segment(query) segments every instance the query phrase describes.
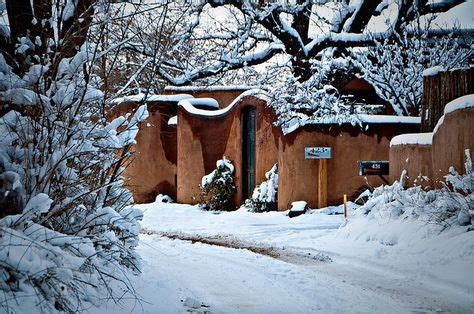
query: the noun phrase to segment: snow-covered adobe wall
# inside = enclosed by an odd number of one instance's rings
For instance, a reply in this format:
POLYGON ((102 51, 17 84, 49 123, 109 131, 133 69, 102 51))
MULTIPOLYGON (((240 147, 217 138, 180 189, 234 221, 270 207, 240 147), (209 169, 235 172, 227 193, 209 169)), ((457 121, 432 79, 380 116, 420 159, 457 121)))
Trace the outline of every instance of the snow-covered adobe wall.
MULTIPOLYGON (((176 199, 176 191, 177 137, 176 126, 172 125, 168 125, 168 120, 177 114, 177 101, 148 101, 147 106, 149 113, 149 118, 139 126, 140 130, 137 135, 136 139, 137 143, 134 147, 135 152, 129 166, 125 171, 124 176, 127 181, 128 188, 132 191, 134 198, 137 203, 145 203, 154 201, 157 194, 166 194, 176 199)), ((134 111, 140 104, 140 102, 126 100, 116 106, 116 110, 119 115, 123 115, 134 111)))
POLYGON ((218 103, 221 109, 226 107, 230 104, 240 95, 244 92, 252 89, 252 87, 244 86, 212 86, 206 87, 198 86, 194 87, 186 86, 180 87, 170 86, 165 87, 165 94, 170 95, 181 94, 185 93, 191 95, 195 98, 211 98, 215 99, 218 103))
MULTIPOLYGON (((390 116, 383 116, 387 121, 376 121, 379 123, 369 123, 366 131, 357 126, 332 124, 326 125, 308 125, 280 138, 278 164, 279 162, 279 179, 278 206, 279 210, 285 210, 291 207, 291 202, 299 200, 305 200, 311 208, 318 208, 318 196, 319 160, 314 159, 310 160, 306 159, 304 153, 305 147, 331 147, 331 158, 326 160, 327 174, 327 205, 341 204, 344 193, 351 199, 356 198, 361 191, 367 189, 367 182, 364 177, 358 175, 358 161, 378 161, 389 160, 389 143, 393 136, 403 133, 416 131, 420 128, 418 123, 403 123, 399 121, 391 121, 390 116)), ((367 179, 370 186, 378 186, 384 183, 378 176, 368 176, 367 179)))
POLYGON ((236 205, 240 205, 242 201, 242 117, 242 113, 250 108, 256 108, 256 153, 255 172, 257 184, 264 180, 266 172, 277 162, 278 146, 278 135, 280 131, 271 124, 276 119, 273 111, 266 107, 266 102, 254 96, 242 94, 224 109, 213 111, 206 111, 197 109, 186 103, 180 102, 178 109, 178 152, 177 202, 194 204, 198 200, 194 198, 199 196, 199 185, 203 176, 215 169, 216 162, 224 156, 233 162, 235 169, 235 180, 237 187, 237 192, 234 200, 236 205))
POLYGON ((429 133, 406 134, 395 137, 391 142, 390 155, 390 175, 392 181, 399 179, 402 170, 405 169, 409 177, 407 183, 411 185, 415 183, 433 187, 440 187, 440 180, 448 173, 449 167, 453 166, 459 173, 464 173, 465 149, 470 149, 471 158, 474 152, 474 94, 470 94, 456 99, 446 105, 443 116, 439 120, 433 132, 429 133), (431 180, 421 183, 419 177, 424 176, 431 180))

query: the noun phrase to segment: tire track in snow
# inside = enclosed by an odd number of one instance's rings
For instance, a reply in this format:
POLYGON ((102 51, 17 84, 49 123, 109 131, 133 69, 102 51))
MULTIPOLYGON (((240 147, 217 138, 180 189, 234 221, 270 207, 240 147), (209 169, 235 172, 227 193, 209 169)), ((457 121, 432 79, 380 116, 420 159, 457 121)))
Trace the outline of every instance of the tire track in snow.
POLYGON ((195 234, 188 234, 176 232, 158 232, 142 228, 141 233, 148 234, 155 234, 170 239, 175 240, 188 241, 192 243, 200 243, 214 246, 218 246, 233 249, 244 249, 260 255, 264 255, 290 263, 301 265, 309 265, 317 263, 327 263, 333 261, 330 256, 314 250, 304 252, 290 248, 278 248, 273 246, 269 246, 259 243, 254 243, 242 240, 229 235, 225 235, 207 236, 195 234))

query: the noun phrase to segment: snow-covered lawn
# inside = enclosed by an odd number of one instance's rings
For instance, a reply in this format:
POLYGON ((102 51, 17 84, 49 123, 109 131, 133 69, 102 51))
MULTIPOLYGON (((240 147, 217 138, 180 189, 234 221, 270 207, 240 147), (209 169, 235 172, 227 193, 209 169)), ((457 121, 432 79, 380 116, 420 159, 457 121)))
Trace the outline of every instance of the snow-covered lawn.
POLYGON ((188 311, 199 313, 293 313, 375 312, 382 313, 452 311, 469 313, 474 307, 474 234, 458 226, 439 234, 439 226, 427 226, 422 223, 397 221, 368 220, 364 217, 350 217, 348 225, 340 228, 344 221, 343 215, 330 215, 314 211, 292 219, 280 212, 257 214, 243 210, 219 214, 201 211, 195 206, 174 204, 154 203, 139 206, 144 212, 143 229, 138 250, 143 259, 143 274, 133 280, 138 293, 143 299, 140 305, 128 299, 120 307, 108 304, 106 311, 113 312, 182 313, 188 311), (253 253, 248 250, 170 239, 162 234, 188 237, 215 238, 218 234, 223 242, 238 243, 254 247, 273 248, 280 253, 282 258, 253 253))

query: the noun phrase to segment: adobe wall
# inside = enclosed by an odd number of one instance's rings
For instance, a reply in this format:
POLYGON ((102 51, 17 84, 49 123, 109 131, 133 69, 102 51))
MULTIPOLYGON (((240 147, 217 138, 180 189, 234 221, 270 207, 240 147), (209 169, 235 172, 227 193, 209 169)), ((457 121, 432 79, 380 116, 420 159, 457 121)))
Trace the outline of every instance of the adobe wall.
POLYGON ((433 135, 432 152, 433 175, 434 183, 443 179, 443 176, 447 174, 450 166, 452 166, 460 173, 464 173, 464 164, 465 160, 464 149, 470 149, 471 153, 471 157, 474 157, 474 108, 465 108, 467 109, 457 110, 444 115, 444 119, 442 123, 433 135))
POLYGON ((391 181, 398 180, 403 169, 406 169, 409 177, 407 183, 411 185, 415 184, 435 188, 439 188, 443 185, 440 183, 448 173, 449 167, 453 166, 459 173, 464 173, 465 149, 470 149, 472 158, 474 150, 474 108, 467 108, 447 113, 442 116, 434 133, 431 145, 410 144, 393 145, 390 149, 390 161, 391 181), (414 181, 419 174, 426 175, 431 181, 425 182, 414 181), (410 160, 406 164, 406 158, 410 160))
MULTIPOLYGON (((332 158, 327 160, 327 199, 328 205, 334 205, 341 204, 344 194, 347 194, 349 199, 355 198, 367 184, 364 177, 358 175, 358 161, 383 160, 389 160, 389 144, 392 137, 398 134, 417 130, 419 126, 407 124, 385 124, 381 125, 373 124, 366 132, 362 132, 360 127, 347 125, 309 125, 280 138, 279 147, 279 181, 278 210, 290 209, 292 201, 306 200, 310 208, 318 208, 318 160, 306 160, 304 154, 305 147, 332 147, 332 158)), ((384 183, 378 176, 367 176, 369 185, 376 187, 384 183)))
POLYGON ((424 186, 431 186, 432 170, 432 158, 431 145, 408 144, 410 145, 398 145, 390 147, 390 182, 394 182, 400 179, 401 174, 404 169, 407 171, 406 185, 410 186, 416 184, 424 186), (431 180, 428 181, 424 181, 424 176, 431 180))
MULTIPOLYGON (((176 103, 168 102, 155 102, 147 104, 150 117, 139 125, 140 129, 136 138, 137 143, 134 147, 134 154, 129 166, 125 169, 124 176, 127 186, 131 190, 134 198, 137 203, 145 203, 154 201, 157 194, 167 194, 176 200, 176 173, 177 153, 176 148, 177 138, 176 127, 167 125, 170 117, 176 115, 176 103)), ((124 115, 132 112, 141 104, 133 102, 119 104, 115 110, 117 115, 124 115)))
POLYGON ((183 93, 191 95, 195 98, 214 98, 219 104, 219 108, 225 108, 230 104, 240 95, 248 89, 219 89, 215 90, 207 89, 204 86, 201 90, 199 87, 180 87, 175 89, 171 88, 165 88, 164 95, 182 94, 183 93))
POLYGON ((234 177, 237 187, 237 191, 234 201, 237 206, 241 204, 242 198, 241 172, 242 168, 242 129, 241 116, 242 110, 251 106, 257 109, 256 154, 256 183, 259 184, 263 180, 265 172, 269 170, 277 161, 278 143, 273 137, 272 117, 263 101, 250 95, 241 99, 239 103, 224 116, 203 116, 191 114, 181 107, 178 108, 178 157, 177 169, 178 174, 177 185, 177 202, 186 203, 194 204, 198 202, 199 190, 198 186, 201 182, 202 177, 215 169, 216 161, 225 156, 234 163, 235 173, 234 177))
POLYGON ((257 107, 257 112, 256 151, 256 185, 257 185, 266 180, 265 174, 272 168, 274 164, 278 162, 278 152, 279 138, 282 134, 281 130, 273 125, 273 122, 276 121, 276 115, 272 109, 268 107, 264 101, 259 100, 260 104, 257 107))

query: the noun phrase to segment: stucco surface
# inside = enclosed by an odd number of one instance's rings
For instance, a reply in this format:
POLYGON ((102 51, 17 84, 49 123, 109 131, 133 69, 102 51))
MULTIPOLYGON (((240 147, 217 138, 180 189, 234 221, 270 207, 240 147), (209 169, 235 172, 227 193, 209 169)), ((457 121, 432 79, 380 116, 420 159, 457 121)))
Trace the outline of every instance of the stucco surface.
POLYGON ((398 145, 390 147, 390 159, 391 181, 398 180, 403 169, 407 170, 409 177, 408 184, 412 185, 415 184, 414 180, 420 174, 428 177, 431 181, 427 182, 416 181, 416 184, 428 187, 440 188, 445 175, 449 172, 449 168, 452 166, 460 173, 465 173, 465 149, 470 149, 472 159, 474 148, 474 108, 467 108, 445 114, 442 121, 433 136, 432 145, 420 145, 414 144, 406 145, 398 145))
POLYGON ((242 184, 241 180, 242 164, 242 126, 241 115, 242 111, 249 107, 255 107, 257 111, 256 152, 256 183, 259 184, 263 179, 266 171, 270 170, 273 164, 277 162, 277 142, 274 137, 275 130, 271 123, 273 113, 265 106, 265 102, 252 96, 242 98, 238 105, 224 116, 212 117, 199 116, 190 114, 180 107, 178 111, 178 165, 177 196, 178 202, 195 204, 199 195, 199 185, 203 176, 211 172, 215 167, 216 161, 224 156, 233 162, 235 169, 235 182, 237 186, 237 192, 234 199, 236 207, 242 203, 242 184))
POLYGON ((279 167, 280 165, 278 204, 279 211, 289 209, 292 201, 305 200, 311 208, 318 208, 318 160, 306 160, 304 154, 305 147, 332 147, 332 158, 327 160, 327 201, 329 205, 340 204, 345 193, 350 200, 356 197, 366 185, 378 186, 384 183, 378 176, 367 176, 367 182, 364 176, 358 176, 358 161, 389 160, 389 142, 393 136, 415 130, 419 126, 398 124, 385 124, 383 125, 370 125, 368 132, 362 132, 360 127, 331 125, 333 126, 312 125, 280 138, 279 151, 279 167))
POLYGON ((266 106, 265 102, 258 100, 257 113, 256 149, 256 183, 257 185, 266 180, 265 175, 272 168, 275 163, 278 163, 278 151, 279 137, 283 135, 280 130, 272 124, 277 119, 274 111, 266 106))
MULTIPOLYGON (((124 177, 137 203, 144 203, 153 201, 158 193, 167 194, 176 199, 176 166, 177 158, 176 149, 177 135, 175 126, 169 126, 167 123, 170 117, 176 114, 176 103, 162 102, 148 103, 149 118, 144 122, 139 125, 140 129, 136 138, 137 143, 134 147, 134 154, 130 163, 124 173, 124 177)), ((140 104, 136 103, 125 103, 118 106, 116 110, 117 114, 125 114, 129 112, 133 112, 140 104)))
POLYGON ((464 166, 465 158, 464 149, 470 149, 472 159, 474 151, 474 108, 467 108, 459 110, 444 115, 444 120, 436 132, 433 137, 432 152, 433 175, 435 183, 442 180, 443 176, 447 174, 450 166, 453 166, 459 173, 464 173, 464 166))
POLYGON ((400 176, 403 170, 407 171, 406 185, 410 186, 415 184, 425 186, 431 186, 432 172, 432 145, 425 145, 411 144, 409 145, 398 145, 390 147, 390 181, 393 182, 400 179, 400 176), (425 180, 424 176, 430 180, 425 180))

